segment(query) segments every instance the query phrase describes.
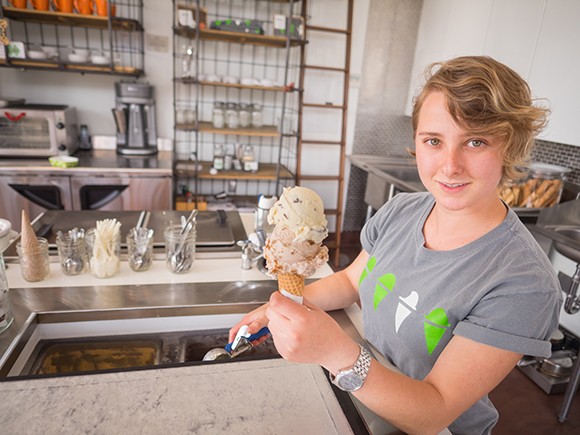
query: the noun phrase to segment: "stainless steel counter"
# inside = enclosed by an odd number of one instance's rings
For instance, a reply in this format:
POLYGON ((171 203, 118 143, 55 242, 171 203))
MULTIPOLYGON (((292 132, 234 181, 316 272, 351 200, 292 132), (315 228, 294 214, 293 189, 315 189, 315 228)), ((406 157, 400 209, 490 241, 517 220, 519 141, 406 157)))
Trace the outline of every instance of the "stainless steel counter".
POLYGON ((32 159, 28 158, 0 158, 0 170, 3 175, 18 174, 16 175, 36 174, 40 173, 45 174, 98 174, 102 175, 113 174, 136 174, 156 176, 172 176, 172 152, 161 152, 153 156, 124 156, 117 154, 115 150, 91 150, 78 152, 73 156, 79 158, 78 166, 71 168, 60 168, 52 167, 47 158, 32 159))

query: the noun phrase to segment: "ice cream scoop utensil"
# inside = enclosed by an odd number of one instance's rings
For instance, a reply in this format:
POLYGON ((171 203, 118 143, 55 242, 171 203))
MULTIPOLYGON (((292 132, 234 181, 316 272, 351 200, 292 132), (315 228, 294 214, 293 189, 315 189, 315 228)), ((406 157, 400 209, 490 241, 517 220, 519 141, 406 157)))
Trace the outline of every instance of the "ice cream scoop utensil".
POLYGON ((248 326, 244 325, 239 330, 233 342, 229 343, 223 348, 214 348, 207 352, 201 361, 209 361, 231 359, 252 348, 254 346, 250 343, 270 333, 269 329, 264 326, 261 330, 254 334, 247 333, 248 326))

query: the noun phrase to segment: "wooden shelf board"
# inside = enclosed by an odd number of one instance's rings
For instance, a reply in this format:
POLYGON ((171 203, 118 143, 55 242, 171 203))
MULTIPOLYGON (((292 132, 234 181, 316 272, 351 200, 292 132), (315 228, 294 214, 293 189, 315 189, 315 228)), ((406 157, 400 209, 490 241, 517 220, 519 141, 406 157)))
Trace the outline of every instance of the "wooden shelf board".
MULTIPOLYGON (((227 171, 219 171, 215 176, 209 173, 212 163, 210 162, 200 161, 202 168, 198 175, 198 179, 227 179, 250 180, 263 180, 276 181, 276 164, 260 163, 258 171, 254 173, 252 172, 231 170, 227 171)), ((175 171, 177 176, 188 177, 195 177, 195 172, 194 167, 195 163, 192 161, 181 160, 183 161, 177 161, 175 171)), ((280 178, 294 178, 294 175, 285 167, 281 165, 280 172, 280 178)))
POLYGON ((134 67, 114 66, 112 70, 110 65, 78 64, 70 64, 55 62, 47 60, 12 59, 8 64, 5 59, 0 59, 0 66, 16 68, 21 68, 38 69, 62 71, 98 73, 107 73, 119 75, 139 76, 144 72, 134 67))
MULTIPOLYGON (((65 13, 49 11, 40 11, 32 9, 24 9, 9 7, 4 7, 4 16, 7 18, 20 21, 34 22, 44 24, 49 24, 73 26, 84 27, 99 28, 104 29, 108 28, 108 16, 84 15, 72 13, 65 13)), ((130 31, 143 30, 141 23, 136 20, 112 17, 111 22, 113 30, 121 30, 130 31)))
POLYGON ((203 81, 198 81, 193 78, 181 78, 176 80, 185 84, 198 84, 205 86, 211 86, 233 88, 240 89, 257 90, 266 91, 285 92, 287 88, 279 86, 268 86, 250 85, 236 84, 217 82, 203 81))
MULTIPOLYGON (((268 126, 247 128, 229 129, 224 128, 222 129, 215 128, 211 123, 205 122, 200 122, 197 130, 200 132, 217 134, 246 136, 263 137, 279 137, 279 132, 275 126, 268 126)), ((189 131, 187 130, 195 131, 196 129, 195 123, 180 123, 176 125, 176 129, 180 130, 189 131)))
MULTIPOLYGON (((209 29, 200 29, 200 39, 209 41, 230 42, 244 44, 248 44, 280 48, 286 47, 287 38, 282 36, 263 35, 219 30, 209 29)), ((182 27, 176 27, 174 30, 177 35, 189 38, 196 38, 196 30, 194 29, 182 27)), ((300 40, 290 39, 290 46, 298 46, 304 44, 304 41, 300 40)))

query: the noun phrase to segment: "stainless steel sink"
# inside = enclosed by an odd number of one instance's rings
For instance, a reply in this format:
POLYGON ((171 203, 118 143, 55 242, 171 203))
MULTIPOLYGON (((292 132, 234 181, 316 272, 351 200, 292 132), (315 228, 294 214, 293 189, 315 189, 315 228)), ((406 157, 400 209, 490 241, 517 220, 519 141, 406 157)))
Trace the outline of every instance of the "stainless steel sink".
POLYGON ((560 241, 554 241, 554 248, 562 254, 569 258, 575 262, 580 264, 580 228, 554 228, 555 232, 559 235, 564 237, 571 241, 575 242, 576 246, 573 246, 574 243, 564 243, 560 241))
POLYGON ((372 213, 372 209, 377 210, 386 202, 399 192, 415 192, 425 190, 423 184, 421 183, 417 168, 413 165, 397 165, 376 163, 368 166, 368 172, 367 183, 365 191, 365 203, 370 207, 367 213, 367 219, 372 213))

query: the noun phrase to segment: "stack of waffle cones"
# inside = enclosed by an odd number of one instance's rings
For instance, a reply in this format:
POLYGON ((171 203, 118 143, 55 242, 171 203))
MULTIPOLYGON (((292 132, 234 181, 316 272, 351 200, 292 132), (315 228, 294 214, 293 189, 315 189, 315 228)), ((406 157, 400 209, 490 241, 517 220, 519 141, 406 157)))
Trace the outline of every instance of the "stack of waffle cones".
POLYGON ((296 296, 303 296, 303 292, 305 284, 305 280, 304 276, 296 274, 291 274, 279 273, 277 276, 278 282, 278 286, 279 290, 284 290, 289 293, 296 296))
POLYGON ((22 276, 28 281, 39 281, 45 278, 48 274, 48 254, 45 247, 40 243, 31 225, 27 212, 22 210, 21 227, 20 254, 20 261, 22 276))

